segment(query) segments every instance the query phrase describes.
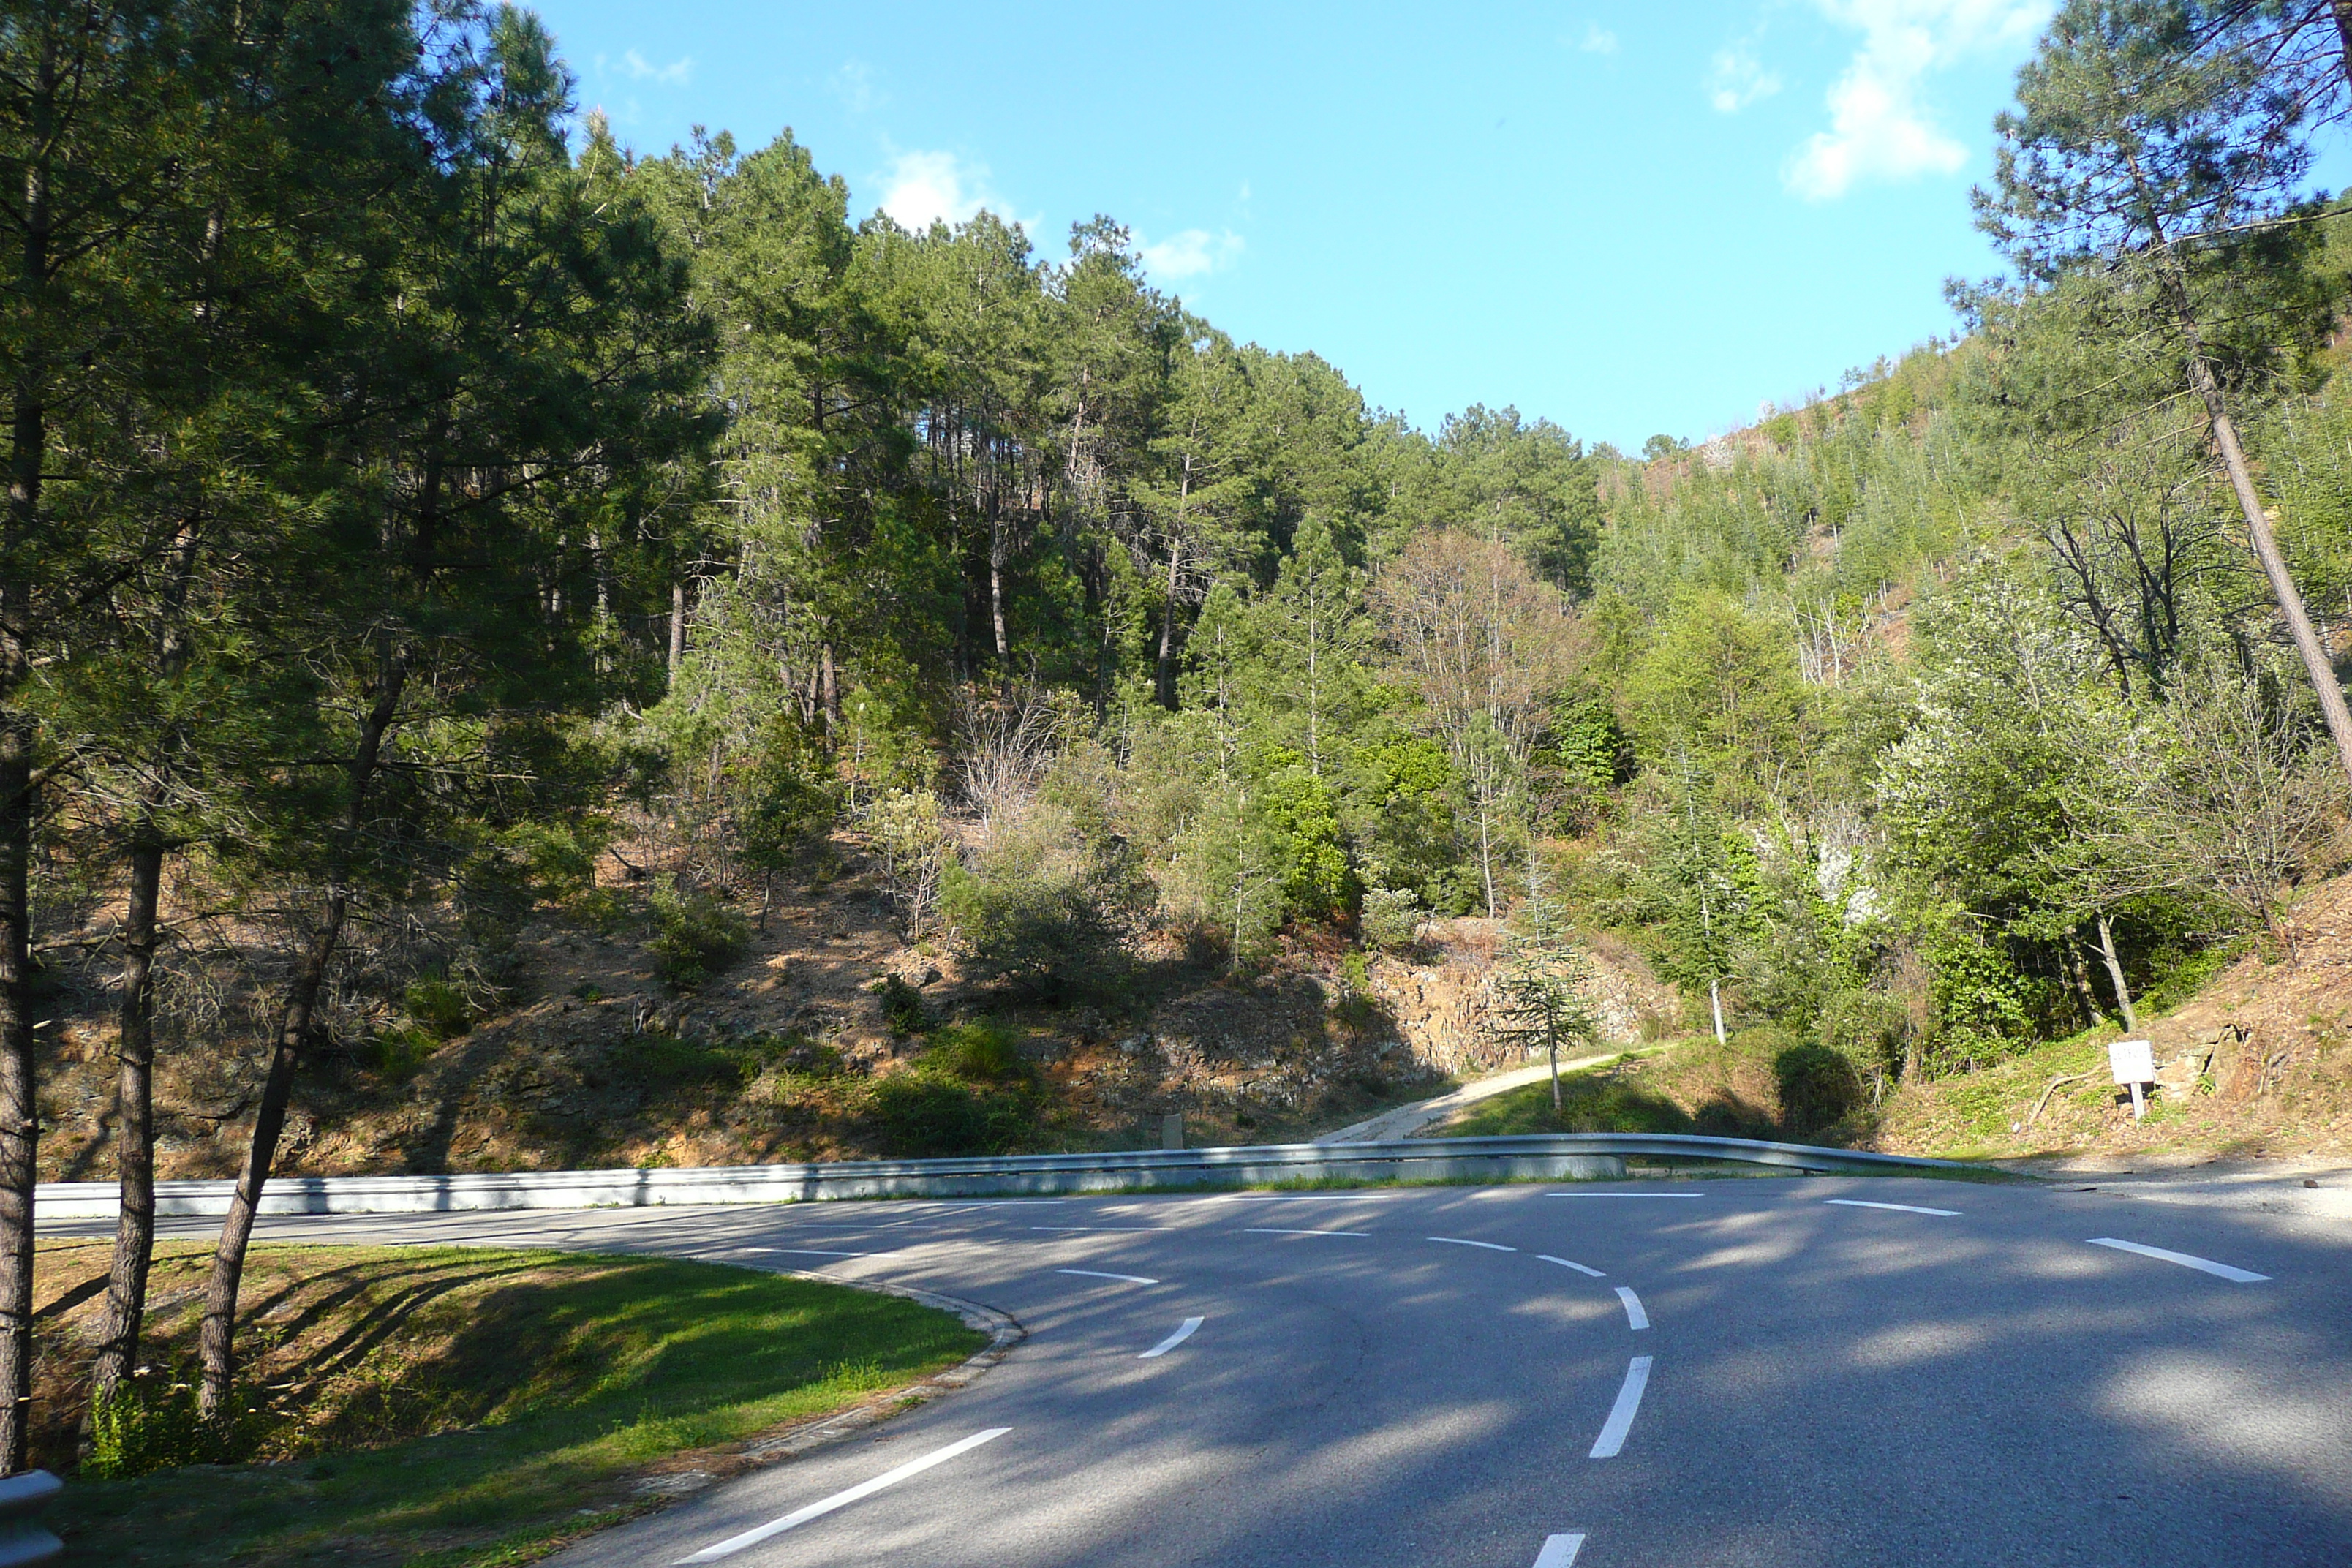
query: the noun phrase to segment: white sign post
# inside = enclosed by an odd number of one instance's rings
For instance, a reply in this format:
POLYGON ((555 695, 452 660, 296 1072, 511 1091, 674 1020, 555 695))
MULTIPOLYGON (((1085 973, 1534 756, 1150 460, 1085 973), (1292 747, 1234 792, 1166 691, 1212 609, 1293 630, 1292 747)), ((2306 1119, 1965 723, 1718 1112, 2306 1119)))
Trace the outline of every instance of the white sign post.
POLYGON ((2155 1081, 2151 1041, 2139 1039, 2114 1042, 2108 1048, 2114 1079, 2116 1083, 2128 1086, 2136 1121, 2144 1119, 2146 1107, 2142 1085, 2155 1081))

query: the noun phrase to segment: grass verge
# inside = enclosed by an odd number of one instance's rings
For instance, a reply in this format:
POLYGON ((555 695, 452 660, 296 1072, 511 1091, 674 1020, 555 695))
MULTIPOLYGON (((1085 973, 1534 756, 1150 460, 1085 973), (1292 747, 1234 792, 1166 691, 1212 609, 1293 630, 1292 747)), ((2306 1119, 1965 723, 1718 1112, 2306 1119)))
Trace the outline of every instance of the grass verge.
MULTIPOLYGON (((479 1568, 530 1562, 558 1544, 658 1505, 667 1476, 722 1474, 747 1462, 733 1447, 761 1432, 848 1406, 957 1363, 985 1341, 950 1315, 898 1298, 713 1264, 485 1249, 278 1247, 257 1249, 246 1297, 258 1447, 255 1462, 166 1469, 126 1480, 71 1480, 50 1519, 68 1544, 65 1562, 176 1568, 225 1563, 284 1568, 317 1564, 479 1568)), ((71 1398, 59 1369, 89 1358, 83 1334, 103 1285, 104 1246, 51 1244, 40 1251, 43 1352, 54 1397, 71 1398)), ((184 1373, 200 1304, 198 1252, 181 1247, 158 1258, 152 1361, 161 1380, 184 1373)))

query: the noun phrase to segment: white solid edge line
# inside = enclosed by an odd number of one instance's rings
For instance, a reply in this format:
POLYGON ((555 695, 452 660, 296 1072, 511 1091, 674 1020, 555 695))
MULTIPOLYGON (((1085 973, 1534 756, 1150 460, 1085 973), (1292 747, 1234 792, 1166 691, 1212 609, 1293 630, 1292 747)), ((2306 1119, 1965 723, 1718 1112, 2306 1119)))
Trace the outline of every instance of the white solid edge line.
POLYGON ((1676 1192, 1673 1193, 1614 1193, 1549 1192, 1542 1195, 1549 1197, 1631 1199, 1696 1199, 1706 1195, 1699 1193, 1676 1192))
POLYGON ((1585 1538, 1583 1532, 1549 1534, 1532 1568, 1572 1568, 1585 1538))
POLYGON ((996 1427, 984 1430, 899 1466, 877 1477, 677 1561, 677 1567, 716 1562, 814 1519, 852 1503, 1006 1434, 1010 1427, 996 1427))
POLYGON ((1330 1189, 1317 1192, 1213 1194, 1190 1200, 1202 1203, 1330 1202, 1349 1202, 1412 1195, 1392 1190, 1361 1190, 1330 1189))
POLYGON ((1172 1228, 1158 1226, 1031 1226, 1030 1230, 1045 1232, 1090 1232, 1120 1233, 1161 1232, 1172 1228))
POLYGON ((1961 1211, 1903 1204, 1840 1198, 1822 1201, 1827 1205, 1853 1206, 1939 1216, 1958 1216, 1961 1211))
POLYGON ((1205 1321, 1202 1317, 1195 1316, 1184 1319, 1179 1328, 1152 1348, 1139 1354, 1138 1359, 1151 1359, 1162 1356, 1181 1343, 1199 1329, 1205 1321))
POLYGON ((1369 1237, 1370 1234, 1346 1230, 1297 1229, 1268 1227, 1244 1227, 1244 1234, 1265 1234, 1292 1236, 1324 1236, 1362 1237, 1369 1237))
POLYGON ((2182 1266, 2240 1283, 2266 1281, 2272 1277, 2194 1256, 2113 1237, 2089 1238, 2089 1243, 2182 1266))
POLYGON ((1628 1287, 1619 1286, 1614 1288, 1627 1316, 1630 1329, 1635 1331, 1646 1330, 1650 1325, 1646 1313, 1634 1290, 1628 1287))
POLYGON ((1425 1238, 1429 1241, 1444 1244, 1464 1246, 1504 1252, 1517 1252, 1517 1247, 1475 1240, 1432 1236, 1425 1238))
POLYGON ((1092 1278, 1146 1285, 1156 1285, 1160 1283, 1160 1279, 1118 1273, 1075 1268, 1062 1268, 1055 1271, 1061 1274, 1092 1278))
POLYGON ((1625 1378, 1610 1414, 1590 1453, 1590 1458, 1598 1459, 1615 1457, 1620 1453, 1629 1433, 1643 1396, 1653 1362, 1652 1356, 1639 1356, 1631 1359, 1625 1378))
POLYGON ((1606 1278, 1605 1272, 1571 1260, 1548 1255, 1535 1255, 1541 1260, 1567 1268, 1595 1279, 1606 1278))

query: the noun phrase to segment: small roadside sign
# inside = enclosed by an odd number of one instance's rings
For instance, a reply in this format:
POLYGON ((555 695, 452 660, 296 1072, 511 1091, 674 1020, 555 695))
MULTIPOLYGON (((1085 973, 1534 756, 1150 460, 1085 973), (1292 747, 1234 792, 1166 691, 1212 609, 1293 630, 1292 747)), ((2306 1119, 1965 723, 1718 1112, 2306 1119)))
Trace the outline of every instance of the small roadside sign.
POLYGON ((2155 1079, 2151 1042, 2145 1039, 2116 1041, 2109 1046, 2108 1052, 2115 1082, 2120 1085, 2151 1082, 2155 1079))
POLYGON ((2136 1121, 2144 1118, 2146 1109, 2143 1086, 2155 1080, 2151 1042, 2145 1039, 2116 1041, 2107 1047, 2114 1081, 2128 1087, 2136 1121))

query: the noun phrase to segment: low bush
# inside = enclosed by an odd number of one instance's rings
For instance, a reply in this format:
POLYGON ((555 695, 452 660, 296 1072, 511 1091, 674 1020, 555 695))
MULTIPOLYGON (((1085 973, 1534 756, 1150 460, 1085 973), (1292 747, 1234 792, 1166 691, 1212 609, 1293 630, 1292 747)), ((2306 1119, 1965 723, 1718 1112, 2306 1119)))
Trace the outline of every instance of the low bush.
POLYGON ((1010 858, 979 868, 950 867, 942 883, 940 909, 968 950, 975 971, 1009 984, 1017 992, 1050 1001, 1114 990, 1127 969, 1119 935, 1096 889, 1084 877, 1061 870, 1021 866, 1010 858))
POLYGON ((814 1072, 838 1070, 838 1054, 795 1035, 758 1034, 733 1039, 690 1037, 648 1031, 625 1037, 612 1065, 624 1079, 651 1091, 720 1084, 747 1085, 773 1065, 814 1072))
POLYGON ((1366 889, 1362 897, 1360 929, 1364 941, 1374 947, 1391 952, 1412 944, 1424 910, 1418 894, 1412 890, 1373 887, 1366 889))
POLYGON ((896 974, 886 974, 877 981, 872 988, 880 1000, 887 1025, 895 1035, 902 1037, 923 1034, 930 1023, 920 991, 896 974))
POLYGON ((967 1080, 984 1083, 1030 1083, 1034 1076, 1012 1038, 998 1028, 982 1022, 964 1022, 949 1026, 935 1033, 932 1045, 924 1058, 925 1064, 967 1080))
POLYGON ((1864 1083, 1852 1058, 1839 1051, 1820 1044, 1801 1044, 1783 1048, 1775 1055, 1773 1066, 1779 1092, 1782 1130, 1795 1135, 1810 1135, 1831 1128, 1860 1108, 1864 1099, 1864 1083))
POLYGON ((649 902, 655 931, 649 942, 656 979, 672 991, 691 990, 740 957, 750 941, 750 926, 740 915, 711 895, 701 891, 681 892, 667 879, 654 890, 649 902))
POLYGON ((404 1009, 416 1025, 439 1040, 446 1041, 467 1034, 475 1021, 473 1010, 462 990, 448 981, 436 976, 417 979, 407 985, 404 999, 404 1009))
POLYGON ((934 1032, 931 1045, 911 1068, 890 1075, 874 1084, 870 1102, 875 1128, 888 1154, 910 1158, 1008 1153, 1021 1145, 1035 1126, 1040 1097, 1034 1071, 1008 1036, 986 1023, 968 1022, 948 1026, 934 1032))
POLYGON ((394 1083, 403 1083, 413 1078, 427 1059, 438 1049, 443 1041, 413 1024, 388 1027, 363 1040, 352 1053, 362 1067, 394 1083))
POLYGON ((231 1400, 232 1415, 223 1420, 207 1419, 200 1413, 194 1382, 152 1373, 121 1384, 111 1395, 91 1402, 89 1447, 79 1468, 80 1475, 97 1479, 121 1479, 187 1465, 236 1464, 251 1458, 268 1431, 241 1398, 231 1400))
POLYGON ((919 1070, 891 1075, 874 1085, 871 1114, 885 1152, 893 1157, 921 1158, 1010 1152, 1018 1146, 1034 1123, 1034 1104, 1026 1094, 973 1084, 946 1074, 919 1070))

